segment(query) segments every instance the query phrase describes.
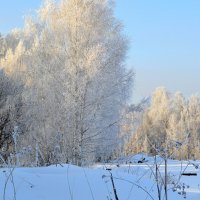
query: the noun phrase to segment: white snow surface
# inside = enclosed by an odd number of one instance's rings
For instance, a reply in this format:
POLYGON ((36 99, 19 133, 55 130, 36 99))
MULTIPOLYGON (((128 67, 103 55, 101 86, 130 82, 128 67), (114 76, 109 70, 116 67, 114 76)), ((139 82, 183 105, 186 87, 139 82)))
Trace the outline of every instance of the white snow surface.
MULTIPOLYGON (((128 158, 123 158, 109 164, 104 164, 100 163, 86 168, 69 165, 55 165, 47 167, 23 168, 0 168, 0 200, 95 200, 115 200, 111 179, 111 171, 114 182, 119 200, 144 200, 153 199, 157 200, 158 198, 155 180, 153 173, 155 168, 154 164, 154 158, 143 155, 138 155, 128 158), (139 163, 137 162, 145 157, 145 163, 139 163), (112 169, 109 171, 105 169, 112 169)), ((197 173, 197 176, 181 176, 178 182, 180 186, 185 186, 186 195, 186 199, 191 200, 195 200, 200 199, 200 168, 197 168, 200 163, 200 161, 180 161, 168 160, 168 172, 170 183, 173 181, 176 182, 179 178, 180 172, 188 172, 197 173)), ((182 192, 181 188, 173 193, 171 184, 168 185, 169 193, 169 200, 175 200, 184 199, 183 195, 177 194, 182 192)), ((162 158, 158 157, 161 174, 164 174, 164 166, 162 158)), ((164 195, 164 191, 162 191, 162 199, 164 195)))

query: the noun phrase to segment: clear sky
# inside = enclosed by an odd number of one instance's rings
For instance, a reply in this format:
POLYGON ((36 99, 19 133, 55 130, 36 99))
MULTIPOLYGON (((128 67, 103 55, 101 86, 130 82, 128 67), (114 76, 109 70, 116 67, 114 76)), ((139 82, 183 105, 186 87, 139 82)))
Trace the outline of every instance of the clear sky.
MULTIPOLYGON (((173 92, 179 90, 183 92, 187 97, 193 93, 199 93, 200 89, 200 0, 116 0, 116 15, 121 19, 124 24, 126 33, 129 37, 131 42, 131 49, 129 53, 129 57, 127 64, 134 69, 136 73, 136 77, 133 95, 133 101, 136 102, 141 98, 150 94, 157 86, 164 86, 173 92)), ((33 13, 35 9, 39 7, 42 1, 40 0, 0 0, 0 33, 6 33, 15 27, 21 27, 23 24, 23 17, 28 14, 33 13)))

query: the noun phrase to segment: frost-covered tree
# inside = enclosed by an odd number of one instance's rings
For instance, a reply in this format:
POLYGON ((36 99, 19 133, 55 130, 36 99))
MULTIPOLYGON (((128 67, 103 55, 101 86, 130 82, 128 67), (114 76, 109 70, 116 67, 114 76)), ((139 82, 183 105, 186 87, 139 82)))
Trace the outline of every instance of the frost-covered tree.
POLYGON ((9 77, 1 70, 0 73, 0 155, 4 158, 5 162, 9 156, 10 153, 13 153, 14 149, 13 148, 13 143, 12 132, 14 127, 18 122, 19 118, 21 114, 21 95, 22 87, 20 83, 15 81, 9 77))
MULTIPOLYGON (((127 40, 123 33, 123 28, 121 23, 114 17, 113 10, 113 6, 110 1, 100 0, 91 1, 87 0, 64 0, 57 4, 47 0, 40 9, 36 20, 34 21, 30 18, 27 19, 24 29, 16 31, 9 36, 14 39, 1 63, 6 73, 23 81, 24 87, 22 95, 22 115, 19 121, 22 125, 24 134, 21 141, 21 146, 33 145, 33 155, 36 153, 36 145, 42 161, 45 163, 64 162, 72 162, 79 165, 90 160, 101 159, 107 159, 111 154, 117 142, 117 135, 119 130, 118 123, 122 107, 128 96, 129 89, 131 85, 132 74, 128 72, 125 67, 125 61, 127 49, 127 40), (59 159, 55 157, 55 152, 59 150, 59 159), (14 43, 18 41, 17 45, 14 43)), ((32 162, 36 158, 32 157, 32 162)))
POLYGON ((129 153, 133 152, 131 147, 133 144, 137 144, 138 148, 134 149, 138 152, 146 152, 148 149, 148 153, 153 153, 155 152, 155 148, 160 149, 160 150, 165 148, 165 144, 167 140, 170 136, 169 135, 169 117, 171 112, 170 95, 165 88, 161 87, 156 89, 151 98, 151 103, 149 107, 145 110, 142 116, 143 116, 139 126, 136 130, 132 137, 125 149, 129 153))
POLYGON ((194 95, 189 99, 187 113, 187 146, 188 158, 195 157, 197 156, 195 155, 199 155, 200 149, 199 151, 200 131, 200 101, 198 97, 194 95))
POLYGON ((0 33, 0 58, 1 58, 5 55, 6 49, 6 44, 5 39, 0 33))
POLYGON ((138 139, 136 134, 135 138, 136 136, 135 141, 133 139, 132 142, 127 146, 125 146, 125 151, 124 149, 124 144, 127 144, 133 136, 139 127, 141 126, 143 117, 146 110, 149 106, 150 102, 148 101, 151 99, 147 98, 143 98, 138 104, 127 105, 123 110, 122 114, 122 118, 120 121, 120 132, 119 136, 121 141, 120 144, 120 148, 122 152, 127 153, 129 152, 129 148, 130 149, 136 148, 135 149, 137 152, 140 148, 141 150, 141 144, 137 142, 136 141, 139 141, 139 137, 138 139), (132 146, 132 148, 127 147, 129 146, 132 146))

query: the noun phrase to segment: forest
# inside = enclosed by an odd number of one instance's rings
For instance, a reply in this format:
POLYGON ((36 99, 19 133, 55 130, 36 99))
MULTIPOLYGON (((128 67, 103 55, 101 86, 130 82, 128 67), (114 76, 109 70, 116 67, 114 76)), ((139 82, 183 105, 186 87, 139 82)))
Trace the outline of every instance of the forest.
POLYGON ((46 1, 37 12, 37 18, 27 17, 23 28, 14 30, 5 36, 0 36, 0 64, 1 70, 0 75, 1 79, 0 90, 0 136, 1 162, 27 166, 34 165, 39 166, 60 163, 70 163, 81 165, 97 161, 105 161, 118 156, 144 152, 150 154, 161 153, 167 142, 169 152, 172 158, 181 159, 200 158, 200 105, 198 96, 194 95, 187 100, 179 91, 173 96, 164 87, 157 88, 151 97, 145 98, 137 105, 129 104, 135 75, 134 71, 128 70, 126 66, 126 58, 129 47, 129 41, 124 32, 122 23, 114 16, 113 3, 102 0, 95 1, 81 0, 65 0, 59 3, 46 1))
POLYGON ((153 155, 163 155, 166 149, 170 159, 186 160, 195 159, 200 159, 200 100, 198 95, 192 95, 189 99, 185 98, 181 92, 177 92, 173 95, 169 93, 165 87, 159 87, 154 92, 151 98, 145 98, 137 105, 133 105, 127 106, 124 112, 121 128, 121 137, 124 145, 123 149, 124 153, 129 155, 144 152, 153 155))

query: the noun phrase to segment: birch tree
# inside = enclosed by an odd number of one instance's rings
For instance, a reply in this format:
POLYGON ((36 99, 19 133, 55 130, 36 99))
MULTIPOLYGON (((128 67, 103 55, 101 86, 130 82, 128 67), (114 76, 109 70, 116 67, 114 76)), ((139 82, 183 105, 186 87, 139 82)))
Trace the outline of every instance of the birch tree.
MULTIPOLYGON (((96 159, 106 159, 113 154, 112 152, 117 143, 117 137, 119 130, 118 123, 122 107, 128 98, 130 88, 133 74, 127 71, 125 65, 126 54, 128 47, 128 41, 123 33, 123 26, 115 17, 113 13, 113 5, 110 1, 100 0, 91 1, 89 0, 64 0, 59 3, 54 3, 50 1, 46 1, 39 11, 35 21, 28 17, 24 29, 17 31, 14 35, 16 39, 10 46, 15 46, 15 48, 10 48, 1 62, 7 74, 17 77, 23 82, 24 86, 22 95, 23 113, 19 121, 22 125, 24 134, 21 142, 21 146, 31 145, 37 147, 40 151, 42 161, 49 164, 55 162, 54 151, 61 151, 60 162, 70 162, 80 165, 96 159), (19 42, 15 45, 15 41, 19 42)), ((33 155, 38 155, 35 151, 33 155)))

